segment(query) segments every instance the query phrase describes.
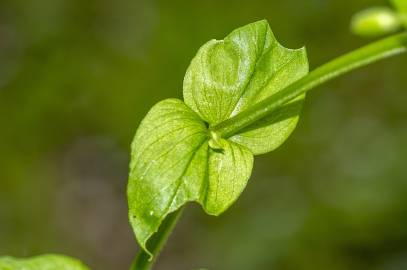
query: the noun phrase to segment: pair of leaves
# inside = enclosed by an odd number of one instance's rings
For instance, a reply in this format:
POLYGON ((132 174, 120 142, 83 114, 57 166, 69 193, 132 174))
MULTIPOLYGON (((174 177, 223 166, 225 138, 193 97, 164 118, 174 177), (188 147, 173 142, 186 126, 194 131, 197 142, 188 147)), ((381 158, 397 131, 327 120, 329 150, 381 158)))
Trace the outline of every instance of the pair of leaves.
POLYGON ((54 255, 50 254, 31 258, 27 259, 18 259, 11 257, 0 257, 0 270, 90 270, 79 261, 65 256, 58 255, 54 255))
POLYGON ((296 126, 304 97, 301 96, 282 107, 272 115, 246 128, 229 138, 219 138, 218 134, 211 132, 209 128, 228 119, 281 90, 308 73, 308 64, 305 49, 293 50, 287 49, 280 45, 274 36, 267 22, 263 20, 236 29, 223 40, 211 40, 201 47, 189 66, 184 79, 183 91, 184 101, 173 99, 164 100, 155 105, 140 124, 132 144, 130 170, 128 188, 129 218, 139 244, 147 252, 147 242, 158 229, 166 216, 188 202, 198 202, 208 214, 219 215, 232 205, 244 189, 251 174, 254 155, 266 153, 275 149, 284 142, 296 126))
MULTIPOLYGON (((200 203, 208 214, 218 215, 227 209, 238 197, 245 187, 251 173, 253 164, 253 155, 269 152, 281 145, 295 128, 301 108, 303 96, 286 105, 269 117, 243 130, 238 134, 226 139, 221 138, 210 132, 209 127, 224 121, 277 92, 308 73, 308 63, 304 49, 290 50, 281 46, 274 37, 266 21, 260 21, 235 30, 222 41, 213 40, 204 45, 193 60, 186 74, 184 84, 184 96, 185 102, 175 99, 164 100, 153 107, 140 125, 132 145, 132 157, 128 187, 129 211, 130 220, 140 244, 148 253, 146 246, 147 241, 158 229, 165 217, 187 202, 194 201, 200 203)), ((11 257, 0 257, 0 270, 90 270, 79 261, 65 256, 51 254, 25 259, 18 259, 11 257)))

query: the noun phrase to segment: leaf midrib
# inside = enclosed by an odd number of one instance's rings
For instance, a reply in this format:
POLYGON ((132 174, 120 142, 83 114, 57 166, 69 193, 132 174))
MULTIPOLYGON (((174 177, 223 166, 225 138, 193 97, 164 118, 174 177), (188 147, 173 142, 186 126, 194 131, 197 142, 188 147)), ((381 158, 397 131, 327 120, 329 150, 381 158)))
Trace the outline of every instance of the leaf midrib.
MULTIPOLYGON (((261 50, 258 57, 256 57, 256 63, 251 74, 250 75, 249 79, 243 88, 242 92, 241 92, 239 97, 233 106, 233 108, 227 117, 223 120, 221 122, 232 117, 235 111, 237 106, 241 101, 242 100, 244 95, 247 90, 248 87, 252 81, 257 68, 258 64, 265 54, 264 51, 266 43, 267 35, 269 31, 268 27, 266 25, 266 29, 264 34, 263 43, 261 50)), ((276 40, 273 40, 273 42, 270 47, 270 49, 271 49, 275 48, 273 46, 276 42, 276 40)))

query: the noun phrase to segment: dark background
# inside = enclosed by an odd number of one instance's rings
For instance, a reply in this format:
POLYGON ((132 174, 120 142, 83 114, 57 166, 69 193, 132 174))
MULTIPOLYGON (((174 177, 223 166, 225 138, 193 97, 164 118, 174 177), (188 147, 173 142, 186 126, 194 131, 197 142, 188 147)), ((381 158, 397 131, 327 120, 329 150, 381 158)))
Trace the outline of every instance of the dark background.
MULTIPOLYGON (((352 14, 371 5, 387 5, 387 1, 353 0, 216 1, 82 0, 0 0, 0 255, 29 256, 50 252, 62 253, 79 258, 96 270, 127 269, 138 248, 128 223, 125 191, 129 157, 129 145, 140 121, 152 105, 165 98, 182 96, 182 80, 189 62, 201 45, 212 38, 220 39, 234 29, 247 23, 266 18, 280 42, 287 47, 296 48, 306 45, 312 68, 371 41, 353 36, 348 29, 352 14)), ((190 205, 160 258, 156 269, 173 270, 195 270, 202 267, 212 270, 313 270, 366 269, 389 270, 407 269, 407 85, 407 57, 403 55, 368 67, 324 85, 308 95, 302 117, 297 129, 284 145, 272 153, 256 158, 253 175, 246 190, 234 206, 219 218, 206 216, 198 205, 190 205)))

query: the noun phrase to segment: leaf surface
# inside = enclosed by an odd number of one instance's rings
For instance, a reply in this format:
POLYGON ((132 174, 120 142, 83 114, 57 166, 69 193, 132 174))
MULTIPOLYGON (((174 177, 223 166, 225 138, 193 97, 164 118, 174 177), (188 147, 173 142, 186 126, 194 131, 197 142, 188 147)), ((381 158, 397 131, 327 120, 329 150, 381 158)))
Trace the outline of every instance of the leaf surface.
POLYGON ((132 145, 132 161, 130 165, 130 172, 128 188, 129 218, 138 241, 145 251, 147 248, 147 241, 155 233, 168 214, 173 212, 188 201, 195 201, 201 203, 208 214, 217 215, 227 209, 237 198, 244 188, 252 170, 253 157, 249 150, 232 142, 224 141, 225 149, 221 151, 210 149, 208 145, 209 134, 205 124, 198 115, 181 101, 174 99, 169 99, 161 102, 153 107, 142 122, 139 128, 132 145))
POLYGON ((245 147, 225 140, 223 146, 223 150, 216 150, 210 149, 208 164, 208 175, 203 199, 202 203, 207 214, 218 215, 225 211, 239 196, 244 189, 251 174, 253 165, 253 154, 245 147))
MULTIPOLYGON (((308 73, 308 64, 305 49, 292 50, 285 48, 278 43, 266 21, 259 21, 240 28, 234 31, 222 41, 212 40, 202 46, 188 68, 184 81, 184 99, 187 104, 212 126, 229 118, 283 89, 308 73)), ((280 110, 278 114, 272 116, 268 119, 245 130, 243 134, 236 135, 232 140, 247 147, 255 154, 266 153, 273 150, 283 143, 296 126, 301 107, 302 96, 297 99, 296 106, 291 106, 286 110, 280 110)))
POLYGON ((186 203, 193 201, 199 203, 208 214, 219 215, 231 206, 244 190, 252 171, 254 154, 265 153, 274 149, 284 142, 296 126, 304 97, 302 96, 286 104, 269 117, 250 126, 229 138, 222 138, 209 128, 242 112, 251 106, 276 93, 308 73, 308 65, 305 49, 293 50, 284 48, 277 42, 266 21, 259 21, 240 28, 234 31, 223 40, 211 40, 200 49, 188 68, 184 81, 183 93, 185 102, 175 99, 164 100, 155 105, 140 124, 132 144, 128 190, 129 218, 139 244, 148 253, 148 241, 157 231, 166 217, 186 203))
POLYGON ((89 270, 89 268, 84 265, 79 261, 75 259, 66 256, 49 254, 50 255, 45 255, 29 258, 0 257, 0 269, 3 270, 89 270))

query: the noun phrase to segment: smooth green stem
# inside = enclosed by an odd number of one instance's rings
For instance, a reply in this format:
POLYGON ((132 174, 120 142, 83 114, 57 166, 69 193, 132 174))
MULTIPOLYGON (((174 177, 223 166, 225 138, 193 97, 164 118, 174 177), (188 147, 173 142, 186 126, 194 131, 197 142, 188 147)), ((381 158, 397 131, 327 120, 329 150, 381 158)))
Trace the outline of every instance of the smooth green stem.
POLYGON ((173 230, 175 226, 183 211, 184 207, 171 214, 165 219, 161 225, 159 230, 149 241, 147 245, 149 251, 152 253, 153 257, 151 259, 149 254, 147 254, 144 250, 140 250, 140 251, 132 264, 130 270, 150 270, 154 263, 160 252, 164 246, 169 236, 173 230))
MULTIPOLYGON (((348 72, 376 61, 407 51, 407 32, 394 35, 366 46, 344 55, 316 69, 303 78, 277 93, 256 104, 252 107, 221 123, 211 128, 211 131, 218 136, 225 138, 232 136, 244 128, 269 115, 281 106, 321 84, 348 72)), ((130 270, 150 270, 155 260, 166 242, 182 212, 182 208, 166 218, 159 230, 148 243, 148 248, 152 253, 154 257, 150 261, 150 256, 141 250, 133 263, 130 270)))
POLYGON ((217 133, 220 137, 227 138, 231 137, 244 128, 269 115, 274 111, 281 106, 321 84, 348 72, 371 63, 406 51, 407 49, 407 31, 378 41, 337 58, 334 60, 318 68, 311 72, 306 76, 291 85, 275 94, 256 104, 250 108, 223 122, 211 128, 212 132, 217 133))

